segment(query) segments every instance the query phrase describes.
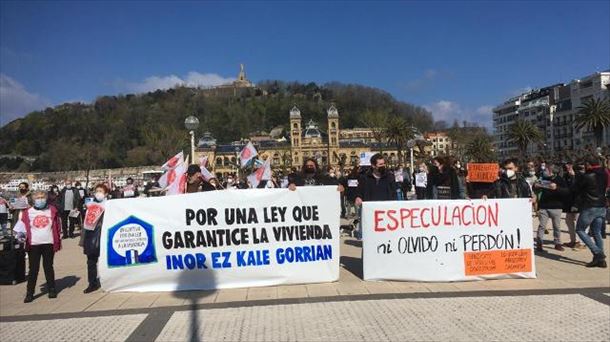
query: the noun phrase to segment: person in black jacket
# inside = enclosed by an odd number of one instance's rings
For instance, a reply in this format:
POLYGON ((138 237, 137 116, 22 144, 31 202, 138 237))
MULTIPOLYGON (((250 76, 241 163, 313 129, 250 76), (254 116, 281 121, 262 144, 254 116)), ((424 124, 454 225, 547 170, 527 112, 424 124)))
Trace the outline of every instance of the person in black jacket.
POLYGON ((302 169, 300 174, 292 173, 288 176, 289 182, 289 190, 295 190, 297 186, 306 186, 329 185, 335 185, 339 184, 336 178, 332 178, 321 172, 321 171, 316 160, 312 158, 307 158, 303 164, 302 169))
POLYGON ((572 188, 575 194, 575 205, 579 208, 580 214, 576 226, 576 232, 580 238, 591 251, 593 255, 593 260, 585 266, 589 267, 598 267, 607 268, 606 257, 603 248, 603 240, 601 234, 605 220, 606 210, 606 201, 605 194, 608 183, 607 176, 605 169, 600 166, 599 161, 594 157, 590 157, 585 164, 586 172, 581 175, 577 175, 575 182, 572 188), (595 243, 591 239, 585 231, 590 224, 595 243))
POLYGON ((359 177, 357 195, 355 201, 356 206, 361 206, 362 202, 367 201, 390 201, 397 200, 396 191, 397 187, 393 173, 388 172, 385 165, 385 161, 382 154, 377 153, 371 157, 371 169, 359 177))
POLYGON ((69 215, 75 211, 79 211, 81 201, 80 194, 77 188, 73 187, 72 181, 68 179, 65 182, 64 187, 61 191, 58 200, 58 209, 61 214, 62 226, 62 239, 74 238, 74 231, 76 218, 69 215))
POLYGON ((495 183, 495 190, 493 196, 496 198, 529 198, 533 201, 535 198, 532 194, 531 188, 523 176, 519 173, 518 162, 514 159, 508 159, 503 162, 503 171, 501 176, 495 183))
POLYGON ((536 247, 536 251, 543 252, 543 240, 544 234, 548 220, 551 219, 553 229, 554 245, 556 250, 563 251, 564 249, 561 243, 560 235, 561 219, 565 196, 569 193, 569 189, 563 178, 558 175, 559 170, 557 166, 547 163, 545 170, 541 174, 541 179, 537 181, 533 184, 533 188, 540 193, 540 198, 538 204, 538 208, 539 226, 537 232, 536 247))
MULTIPOLYGON (((579 248, 584 247, 581 243, 576 240, 576 232, 575 228, 578 215, 577 209, 574 205, 574 195, 572 191, 569 191, 565 196, 563 200, 563 212, 566 213, 565 218, 565 222, 568 228, 568 232, 570 237, 570 243, 564 243, 564 246, 570 248, 579 248)), ((568 161, 564 165, 564 170, 563 177, 568 189, 571 189, 575 181, 576 173, 573 163, 568 161)), ((577 169, 582 168, 584 173, 584 165, 577 165, 577 169)))
POLYGON ((82 239, 83 253, 87 256, 88 286, 83 292, 88 293, 93 292, 100 288, 98 276, 97 267, 100 251, 101 228, 103 223, 104 212, 104 208, 106 200, 110 191, 108 187, 103 184, 98 184, 94 190, 94 201, 87 204, 87 209, 83 223, 83 232, 82 239))

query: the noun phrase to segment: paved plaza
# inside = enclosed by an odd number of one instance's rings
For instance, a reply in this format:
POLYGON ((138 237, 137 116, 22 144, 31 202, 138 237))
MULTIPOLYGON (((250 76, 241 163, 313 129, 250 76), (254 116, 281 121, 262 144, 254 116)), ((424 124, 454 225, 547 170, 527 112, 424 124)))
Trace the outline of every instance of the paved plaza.
MULTIPOLYGON (((334 340, 461 340, 537 340, 610 341, 610 270, 583 267, 592 258, 588 249, 567 249, 562 252, 553 250, 551 244, 546 245, 547 252, 536 256, 537 279, 517 279, 446 283, 395 282, 366 282, 362 280, 361 251, 360 242, 350 237, 342 237, 340 281, 333 283, 167 293, 107 293, 100 291, 86 295, 81 292, 86 286, 86 259, 77 245, 77 239, 67 240, 63 250, 56 255, 55 264, 59 295, 55 300, 39 294, 33 303, 24 305, 25 283, 12 286, 0 286, 0 341, 83 341, 123 341, 243 340, 250 341, 285 340, 323 341, 334 340)), ((44 277, 41 271, 39 285, 44 285, 44 277)), ((610 245, 606 239, 606 252, 610 245)))

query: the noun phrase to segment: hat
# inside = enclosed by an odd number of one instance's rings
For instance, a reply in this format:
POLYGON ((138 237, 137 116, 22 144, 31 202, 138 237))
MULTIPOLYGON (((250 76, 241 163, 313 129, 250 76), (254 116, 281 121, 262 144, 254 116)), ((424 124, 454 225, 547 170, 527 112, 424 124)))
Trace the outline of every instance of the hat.
POLYGON ((188 166, 187 173, 190 177, 190 175, 194 175, 196 173, 201 172, 201 170, 200 166, 195 164, 192 164, 188 166))

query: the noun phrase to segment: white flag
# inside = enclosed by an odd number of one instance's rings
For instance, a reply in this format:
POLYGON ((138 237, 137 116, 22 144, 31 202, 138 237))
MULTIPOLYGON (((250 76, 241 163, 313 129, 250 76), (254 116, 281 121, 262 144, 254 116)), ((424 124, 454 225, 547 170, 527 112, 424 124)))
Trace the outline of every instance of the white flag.
POLYGON ((259 167, 256 171, 249 175, 247 178, 253 188, 257 188, 261 181, 264 180, 270 180, 272 175, 270 164, 270 158, 269 158, 264 162, 263 166, 259 167))
POLYGON ((173 169, 169 170, 166 174, 169 173, 168 179, 168 183, 166 195, 172 195, 181 194, 185 193, 186 187, 186 180, 187 174, 186 176, 187 166, 184 161, 179 164, 173 169))
POLYGON ((208 181, 213 178, 216 178, 215 175, 210 172, 206 167, 202 166, 201 165, 201 169, 202 177, 207 181, 208 181))
POLYGON ((166 171, 159 179, 159 184, 161 188, 166 188, 175 180, 176 174, 175 170, 179 165, 184 164, 184 159, 183 152, 181 152, 176 155, 170 159, 164 164, 163 163, 162 169, 166 171))
POLYGON ((242 150, 240 154, 240 160, 241 166, 242 168, 246 166, 250 160, 252 160, 257 154, 257 152, 255 148, 251 142, 248 142, 248 143, 242 150))

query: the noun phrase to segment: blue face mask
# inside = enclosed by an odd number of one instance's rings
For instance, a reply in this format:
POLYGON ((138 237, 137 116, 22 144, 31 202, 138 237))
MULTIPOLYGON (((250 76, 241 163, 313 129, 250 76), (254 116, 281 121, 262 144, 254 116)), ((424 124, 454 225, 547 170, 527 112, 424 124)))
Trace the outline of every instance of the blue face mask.
POLYGON ((34 207, 38 209, 42 209, 46 207, 47 201, 46 199, 35 199, 34 202, 34 207))

